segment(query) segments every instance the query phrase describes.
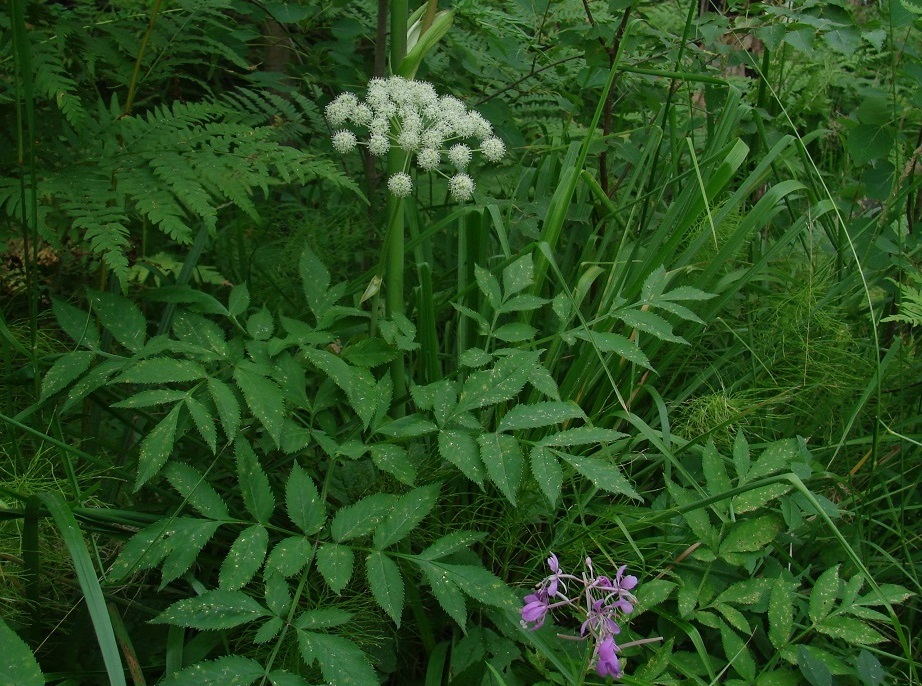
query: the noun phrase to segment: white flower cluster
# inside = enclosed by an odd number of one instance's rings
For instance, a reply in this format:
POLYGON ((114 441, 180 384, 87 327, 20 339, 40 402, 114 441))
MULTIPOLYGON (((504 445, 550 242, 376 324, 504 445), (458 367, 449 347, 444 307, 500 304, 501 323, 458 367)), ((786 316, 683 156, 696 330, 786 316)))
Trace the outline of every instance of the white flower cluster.
MULTIPOLYGON (((505 154, 505 143, 494 135, 491 124, 480 114, 467 109, 461 101, 451 96, 439 96, 431 84, 394 76, 386 79, 376 78, 369 83, 366 101, 361 101, 352 93, 342 93, 326 107, 326 118, 335 132, 331 140, 337 152, 348 153, 358 145, 365 145, 373 156, 384 156, 393 147, 399 147, 407 154, 407 166, 415 159, 417 166, 424 171, 440 173, 449 179, 448 188, 453 198, 460 201, 469 199, 474 193, 475 183, 467 171, 474 152, 480 152, 489 162, 498 162, 505 154), (367 129, 367 140, 362 142, 348 126, 367 129), (439 170, 444 155, 453 168, 452 175, 439 170), (476 139, 480 146, 473 148, 460 140, 476 139)), ((388 182, 389 191, 400 198, 412 193, 412 179, 406 169, 391 176, 388 182)))

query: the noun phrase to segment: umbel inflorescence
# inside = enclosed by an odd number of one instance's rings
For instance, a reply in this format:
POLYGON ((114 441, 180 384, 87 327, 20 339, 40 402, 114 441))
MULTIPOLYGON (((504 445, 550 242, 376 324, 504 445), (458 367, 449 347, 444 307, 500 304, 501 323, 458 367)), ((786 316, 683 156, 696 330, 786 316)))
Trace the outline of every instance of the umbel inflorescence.
POLYGON ((365 146, 372 155, 384 156, 393 148, 401 149, 406 155, 404 169, 390 175, 387 185, 390 192, 399 197, 409 196, 413 188, 413 180, 408 172, 413 163, 423 171, 439 173, 447 178, 449 193, 457 200, 466 200, 472 197, 476 185, 468 171, 474 152, 480 152, 489 162, 497 162, 505 155, 505 146, 502 140, 494 135, 491 124, 480 114, 469 109, 457 98, 447 95, 439 96, 430 83, 394 77, 372 79, 369 84, 366 99, 360 100, 352 93, 342 93, 326 107, 327 120, 335 132, 332 137, 333 146, 339 153, 347 153, 360 145, 365 146), (448 166, 450 173, 442 170, 443 163, 448 166), (362 139, 355 131, 366 134, 362 139))

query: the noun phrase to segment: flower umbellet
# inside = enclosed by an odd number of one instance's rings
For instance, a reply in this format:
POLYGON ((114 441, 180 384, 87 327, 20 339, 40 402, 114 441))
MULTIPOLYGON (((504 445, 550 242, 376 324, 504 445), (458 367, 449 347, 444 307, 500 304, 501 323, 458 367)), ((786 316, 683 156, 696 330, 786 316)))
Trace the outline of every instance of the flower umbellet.
POLYGON ((331 139, 336 152, 347 153, 358 145, 365 146, 373 156, 384 156, 393 148, 400 148, 407 157, 399 181, 392 183, 395 174, 388 180, 388 188, 395 196, 404 197, 412 191, 412 180, 407 173, 415 157, 417 167, 424 171, 437 173, 447 178, 449 192, 455 200, 462 201, 472 198, 476 185, 468 170, 475 152, 480 152, 488 162, 497 163, 505 154, 505 143, 494 134, 491 124, 480 114, 467 108, 460 100, 451 96, 439 96, 431 84, 394 76, 387 78, 375 78, 369 82, 365 101, 360 100, 354 93, 342 93, 327 106, 325 112, 327 120, 335 132, 331 139), (449 173, 440 168, 444 156, 453 168, 449 173), (352 128, 368 132, 363 141, 352 128), (471 138, 479 145, 471 145, 471 138))
POLYGON ((638 585, 637 577, 625 574, 627 566, 620 566, 613 579, 601 574, 596 574, 591 558, 586 558, 584 562, 586 571, 579 576, 563 572, 556 554, 551 553, 546 562, 551 573, 536 585, 534 592, 524 596, 521 617, 521 625, 528 630, 537 630, 543 625, 548 615, 558 608, 569 607, 583 619, 578 640, 590 640, 594 642, 593 657, 594 668, 599 676, 621 677, 622 669, 618 654, 622 648, 660 640, 659 638, 641 640, 619 645, 614 638, 621 633, 620 618, 633 612, 636 599, 632 592, 638 585), (574 597, 568 597, 568 583, 571 588, 579 590, 574 597))

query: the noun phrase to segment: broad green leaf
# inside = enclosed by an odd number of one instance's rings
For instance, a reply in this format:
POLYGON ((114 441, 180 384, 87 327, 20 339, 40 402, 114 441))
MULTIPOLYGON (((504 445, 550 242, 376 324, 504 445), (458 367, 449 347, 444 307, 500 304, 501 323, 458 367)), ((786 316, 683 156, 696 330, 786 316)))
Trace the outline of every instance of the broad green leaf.
POLYGON ((293 674, 284 670, 275 669, 267 675, 272 685, 273 686, 311 686, 304 677, 293 674))
POLYGON ((213 354, 214 359, 223 359, 227 357, 229 352, 224 331, 214 322, 202 316, 184 311, 179 311, 174 316, 172 326, 175 336, 180 340, 196 346, 213 354))
POLYGON ((653 371, 652 367, 647 357, 635 343, 622 335, 609 332, 594 332, 590 333, 582 329, 574 333, 576 337, 587 341, 601 353, 614 353, 628 361, 653 371))
POLYGON ((546 304, 551 301, 532 294, 520 294, 512 297, 505 301, 499 309, 497 313, 505 313, 527 311, 532 311, 546 304))
POLYGON ((752 629, 743 613, 732 606, 724 603, 713 606, 724 618, 731 626, 744 635, 752 635, 752 629))
POLYGON ((694 494, 680 487, 671 481, 667 480, 666 485, 668 493, 678 507, 683 509, 682 516, 695 536, 710 548, 716 548, 718 541, 718 532, 711 522, 708 509, 697 505, 700 499, 694 494))
POLYGON ((598 456, 587 457, 558 453, 560 457, 567 462, 597 487, 608 492, 627 496, 634 499, 642 500, 641 496, 634 490, 617 465, 604 457, 598 456))
POLYGON ((378 686, 379 682, 376 674, 365 655, 352 641, 336 635, 298 630, 298 640, 302 655, 306 663, 319 662, 324 681, 331 684, 357 686, 378 686))
POLYGON ((751 489, 731 498, 734 510, 737 514, 743 514, 754 511, 761 508, 772 500, 781 496, 790 491, 793 487, 788 483, 778 483, 751 489))
POLYGON ((533 387, 545 396, 557 401, 561 399, 558 386, 556 381, 549 371, 543 366, 539 364, 534 366, 529 375, 528 382, 533 387))
POLYGON ((206 518, 229 520, 230 516, 226 505, 215 489, 208 482, 204 475, 194 468, 181 462, 173 461, 163 470, 163 474, 184 500, 206 518))
POLYGON ((824 571, 816 581, 810 594, 809 605, 809 616, 812 622, 818 623, 829 614, 838 596, 840 583, 838 574, 839 564, 824 571))
POLYGON ((510 322, 499 327, 492 332, 492 336, 497 339, 509 343, 515 343, 529 341, 533 340, 537 332, 535 328, 528 324, 520 322, 510 322))
POLYGON ((735 583, 724 591, 715 599, 714 603, 732 603, 740 605, 754 605, 762 602, 771 591, 772 579, 756 578, 754 579, 746 579, 735 583))
POLYGON ((668 282, 668 277, 664 266, 660 265, 653 270, 645 279, 641 291, 641 300, 648 304, 660 298, 668 282))
POLYGON ((194 361, 161 357, 154 357, 141 360, 133 364, 124 372, 114 379, 111 383, 156 384, 177 383, 193 381, 207 377, 207 373, 204 367, 194 361))
POLYGON ((372 595, 376 601, 385 611, 399 628, 404 604, 404 583, 398 565, 382 552, 376 551, 369 554, 366 560, 366 575, 372 595))
POLYGON ((674 582, 663 579, 651 579, 640 584, 635 592, 638 601, 633 614, 635 616, 661 604, 671 596, 676 587, 674 582))
POLYGON ((318 321, 322 318, 331 304, 328 299, 328 294, 330 283, 330 274, 323 262, 311 251, 309 247, 305 246, 299 262, 299 272, 306 302, 318 321))
POLYGON ((502 275, 503 289, 504 296, 508 299, 511 296, 529 287, 534 282, 534 266, 531 253, 527 253, 503 269, 502 275))
POLYGON ((914 594, 901 585, 885 583, 878 586, 878 589, 860 597, 857 602, 858 605, 878 606, 887 603, 894 604, 898 604, 902 603, 914 594))
POLYGON ((521 603, 516 594, 498 577, 481 567, 466 565, 458 565, 439 562, 429 562, 446 575, 446 578, 454 583, 466 594, 481 603, 508 611, 517 611, 521 603))
POLYGON ((264 644, 274 639, 285 625, 285 621, 280 617, 274 616, 269 618, 261 625, 252 639, 254 644, 264 644))
POLYGON ((331 535, 334 541, 339 543, 371 533, 377 526, 389 513, 397 498, 392 494, 376 493, 368 496, 351 505, 340 508, 335 515, 331 525, 331 535))
POLYGON ((65 388, 85 372, 96 357, 96 353, 89 351, 75 351, 63 354, 57 358, 42 380, 41 395, 40 400, 44 400, 65 388))
POLYGON ((239 590, 249 583, 262 566, 265 559, 269 540, 268 531, 260 524, 253 524, 242 531, 231 546, 221 566, 219 574, 219 585, 221 589, 231 591, 239 590))
POLYGON ((211 450, 213 454, 217 452, 217 432, 214 420, 208 410, 196 399, 190 396, 185 398, 186 407, 189 413, 192 418, 196 428, 211 450))
POLYGON ((150 432, 142 441, 139 457, 137 478, 135 484, 135 491, 139 490, 142 485, 159 472, 170 456, 175 442, 180 409, 183 404, 177 404, 150 432))
POLYGON ((367 428, 375 414, 376 408, 376 385, 374 379, 367 369, 352 367, 339 357, 325 350, 310 348, 305 348, 301 351, 309 361, 328 376, 338 386, 346 393, 352 408, 363 422, 363 426, 367 428))
POLYGON ((548 401, 529 404, 518 404, 511 408, 501 420, 498 428, 499 432, 549 426, 566 422, 572 419, 587 420, 586 415, 578 405, 571 401, 548 401))
POLYGON ((266 567, 277 571, 286 578, 293 576, 302 570, 309 560, 313 549, 313 542, 302 536, 292 536, 283 539, 273 547, 266 561, 266 567))
POLYGON ((552 434, 542 439, 538 445, 545 446, 566 447, 599 443, 610 443, 627 437, 627 434, 612 430, 594 427, 576 427, 552 434))
POLYGON ((212 296, 198 289, 186 286, 167 286, 151 289, 144 294, 147 299, 157 302, 183 304, 188 309, 201 314, 215 314, 227 316, 229 311, 212 296))
POLYGON ((2 650, 3 657, 0 661, 0 684, 6 684, 10 686, 43 686, 46 682, 30 647, 8 626, 1 616, 0 618, 0 646, 2 650))
POLYGON ((203 548, 212 538, 222 522, 209 520, 189 519, 185 524, 181 533, 177 533, 172 539, 169 552, 161 567, 161 589, 171 582, 179 578, 189 570, 196 561, 203 548))
POLYGON ((390 362, 398 356, 399 351, 379 338, 367 338, 352 344, 342 350, 339 355, 350 364, 360 367, 371 368, 390 362))
POLYGON ((475 279, 479 288, 486 298, 491 307, 494 311, 499 308, 502 300, 499 282, 491 272, 475 264, 475 279))
POLYGON ((512 505, 516 505, 516 494, 522 479, 524 468, 524 458, 518 440, 506 434, 488 433, 479 436, 478 440, 481 450, 481 457, 491 481, 499 488, 512 505))
POLYGON ((200 662, 165 677, 162 681, 158 682, 158 686, 226 686, 230 684, 237 686, 249 686, 265 674, 264 668, 257 662, 249 658, 237 655, 227 655, 212 661, 200 662))
POLYGON ((235 451, 238 475, 238 483, 245 507, 256 520, 263 524, 268 524, 275 506, 275 499, 270 486, 268 478, 263 470, 253 449, 245 438, 239 436, 235 443, 235 451))
POLYGON ((275 382, 253 371, 247 367, 238 365, 234 370, 234 380, 241 391, 250 409, 266 430, 276 446, 280 446, 280 439, 284 421, 284 404, 281 390, 275 382))
POLYGON ((425 419, 420 415, 414 413, 391 421, 378 428, 375 433, 398 439, 415 438, 436 432, 439 428, 433 423, 425 419))
POLYGON ((237 317, 245 312, 249 308, 250 300, 250 296, 246 284, 239 284, 232 289, 229 295, 227 310, 230 317, 237 317))
POLYGON ((62 300, 52 297, 52 310, 61 329, 73 340, 78 344, 97 349, 100 345, 100 333, 93 318, 90 314, 71 305, 62 300))
POLYGON ((820 621, 816 626, 817 631, 833 638, 843 640, 853 645, 872 645, 884 642, 888 640, 877 631, 858 619, 851 617, 839 615, 835 616, 829 616, 820 621))
POLYGON ((266 603, 271 612, 279 617, 287 617, 293 599, 288 581, 285 577, 272 568, 266 567, 263 575, 265 591, 264 595, 266 603))
POLYGON ((295 628, 309 630, 323 628, 333 628, 348 623, 353 617, 352 613, 340 608, 323 608, 306 610, 299 615, 295 622, 295 628))
POLYGON ((266 341, 271 337, 274 332, 275 327, 272 315, 264 305, 262 309, 247 318, 246 328, 249 335, 253 338, 260 341, 266 341))
POLYGON ((188 395, 190 391, 170 389, 157 389, 153 390, 142 391, 126 399, 113 404, 112 407, 133 409, 134 408, 144 408, 163 404, 172 403, 185 399, 188 395))
POLYGON ((708 493, 713 496, 719 495, 727 492, 731 490, 732 486, 723 461, 712 441, 709 441, 703 450, 702 461, 703 470, 708 493))
POLYGON ((121 345, 131 352, 138 352, 145 344, 147 337, 146 328, 147 324, 146 319, 140 310, 131 300, 115 294, 90 290, 88 298, 101 323, 121 345))
POLYGON ((768 635, 773 647, 780 649, 790 641, 793 629, 793 606, 794 584, 779 576, 774 583, 769 597, 768 614, 769 629, 768 635))
POLYGON ((253 598, 242 591, 210 590, 198 596, 184 599, 173 604, 150 622, 155 623, 166 624, 203 630, 228 629, 269 615, 269 611, 253 598))
POLYGON ((440 606, 464 631, 466 627, 467 611, 465 599, 459 588, 453 581, 449 580, 444 572, 434 565, 423 562, 417 562, 430 586, 432 592, 440 606))
POLYGON ((778 440, 768 446, 752 466, 746 477, 747 482, 768 476, 787 469, 791 462, 800 455, 800 444, 797 438, 778 440))
POLYGON ((884 682, 886 674, 879 660, 867 650, 861 650, 855 663, 859 677, 866 686, 878 686, 884 682))
POLYGON ((661 340, 683 344, 688 344, 687 340, 673 333, 672 325, 660 316, 647 310, 633 309, 623 309, 612 313, 631 328, 647 333, 661 340))
POLYGON ((177 532, 188 518, 177 518, 172 520, 164 519, 151 524, 132 536, 122 548, 116 560, 109 570, 109 580, 117 583, 134 572, 141 571, 155 567, 163 560, 170 550, 177 532))
POLYGON ((325 504, 321 501, 319 493, 313 481, 307 473, 299 464, 295 463, 286 485, 286 508, 290 519, 305 535, 309 536, 319 532, 326 520, 325 504))
POLYGON ((721 556, 734 553, 744 553, 760 551, 771 543, 782 528, 782 521, 773 514, 767 514, 758 517, 736 521, 720 545, 719 552, 721 556))
POLYGON ((555 455, 544 446, 538 445, 533 448, 530 453, 530 463, 532 473, 542 491, 552 506, 555 506, 561 491, 563 480, 563 472, 555 455))
POLYGON ((473 435, 464 431, 450 430, 441 430, 438 436, 438 442, 439 452, 442 457, 460 470, 470 480, 482 486, 484 478, 484 468, 480 458, 480 452, 476 441, 473 435))
POLYGON ((751 464, 749 446, 742 432, 738 432, 735 438, 733 450, 733 460, 739 482, 742 483, 748 480, 748 475, 751 464))
POLYGON ((436 560, 467 548, 471 545, 481 540, 487 535, 483 532, 465 531, 455 531, 440 538, 424 550, 417 556, 419 559, 431 561, 436 560))
POLYGON ((438 499, 441 484, 436 483, 417 488, 401 496, 384 520, 379 524, 375 530, 373 541, 376 548, 383 549, 394 545, 405 538, 431 511, 438 499))
POLYGON ((750 683, 755 679, 756 666, 750 651, 738 634, 725 624, 721 622, 720 631, 723 648, 728 662, 746 683, 750 683))
POLYGON ((391 444, 374 444, 370 446, 371 459, 377 468, 392 475, 403 484, 412 485, 416 478, 416 468, 406 450, 399 446, 391 444))
POLYGON ((466 411, 488 406, 511 399, 520 392, 528 380, 533 368, 537 365, 538 354, 527 351, 516 351, 499 361, 492 369, 473 372, 464 383, 460 397, 458 411, 466 411))
POLYGON ((797 650, 797 662, 801 672, 811 686, 832 686, 833 682, 831 673, 826 664, 809 651, 806 646, 800 645, 797 650))
POLYGON ((222 381, 214 378, 209 378, 207 384, 225 435, 228 441, 233 440, 240 425, 241 417, 240 407, 236 397, 230 387, 222 381))
POLYGON ((476 368, 481 367, 493 360, 493 356, 482 349, 474 347, 466 350, 460 355, 460 364, 465 367, 476 368))
POLYGON ((336 593, 340 593, 348 583, 352 576, 354 564, 354 551, 349 547, 333 543, 325 543, 318 549, 316 557, 317 568, 330 588, 336 593))

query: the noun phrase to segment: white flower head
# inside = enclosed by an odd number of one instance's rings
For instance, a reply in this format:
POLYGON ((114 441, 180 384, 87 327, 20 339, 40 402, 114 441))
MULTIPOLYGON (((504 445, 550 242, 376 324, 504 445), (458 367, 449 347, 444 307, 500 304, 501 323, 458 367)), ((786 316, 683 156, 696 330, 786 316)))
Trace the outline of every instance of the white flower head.
POLYGON ((459 143, 452 146, 448 152, 448 159, 460 170, 466 169, 472 158, 472 151, 466 144, 459 143))
POLYGON ((387 135, 374 133, 369 137, 368 149, 371 154, 377 156, 382 156, 387 154, 390 149, 390 142, 387 135))
POLYGON ((425 147, 417 153, 416 160, 419 167, 426 171, 434 171, 438 166, 441 159, 441 155, 438 149, 430 147, 425 147))
POLYGON ((491 137, 481 142, 481 151, 486 159, 491 162, 498 162, 505 154, 505 145, 502 140, 496 137, 491 137))
POLYGON ((332 143, 335 150, 342 154, 348 153, 356 147, 357 143, 356 135, 348 130, 340 130, 335 133, 332 138, 332 143))
POLYGON ((368 126, 371 122, 374 116, 372 108, 364 103, 360 103, 354 108, 350 119, 356 124, 360 126, 368 126))
POLYGON ((473 179, 467 173, 459 173, 449 179, 448 187, 451 195, 455 200, 462 201, 468 200, 472 197, 475 187, 473 179))
POLYGON ((348 120, 352 116, 358 104, 358 100, 354 94, 346 92, 339 95, 326 107, 325 114, 331 126, 335 128, 340 126, 348 120))
POLYGON ((388 188, 393 195, 400 198, 409 196, 412 191, 413 185, 411 177, 406 172, 399 172, 392 175, 388 180, 388 188))
POLYGON ((414 128, 406 128, 400 132, 397 138, 397 144, 407 152, 412 152, 418 149, 420 145, 420 135, 418 129, 414 128))

